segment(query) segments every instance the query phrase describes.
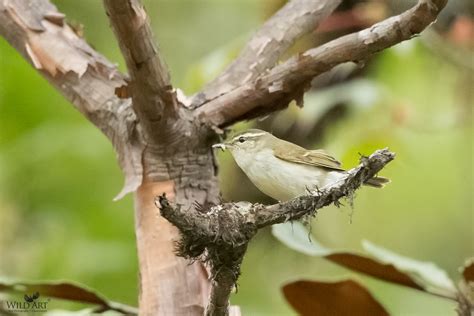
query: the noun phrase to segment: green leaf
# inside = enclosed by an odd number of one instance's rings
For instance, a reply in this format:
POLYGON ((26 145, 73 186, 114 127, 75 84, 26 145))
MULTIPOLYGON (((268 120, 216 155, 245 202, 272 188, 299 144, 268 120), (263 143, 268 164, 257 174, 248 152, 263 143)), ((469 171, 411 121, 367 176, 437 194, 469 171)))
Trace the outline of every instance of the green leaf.
POLYGON ((453 282, 449 277, 446 272, 431 262, 426 262, 420 261, 400 255, 382 247, 376 245, 366 240, 365 239, 362 243, 363 248, 372 256, 385 263, 394 265, 398 269, 408 274, 419 284, 423 286, 425 290, 431 293, 447 294, 448 293, 456 293, 456 288, 453 282))
POLYGON ((308 255, 313 256, 324 256, 330 254, 332 251, 311 238, 310 232, 299 222, 287 222, 282 224, 272 225, 272 233, 275 237, 289 248, 308 255))
POLYGON ((300 223, 286 223, 272 226, 272 232, 275 237, 290 248, 307 255, 321 257, 352 270, 389 282, 427 292, 431 294, 438 295, 455 300, 458 292, 445 272, 432 263, 418 261, 405 257, 399 255, 375 245, 367 241, 362 242, 364 247, 371 256, 352 252, 327 248, 314 240, 310 240, 310 236, 308 230, 300 223))

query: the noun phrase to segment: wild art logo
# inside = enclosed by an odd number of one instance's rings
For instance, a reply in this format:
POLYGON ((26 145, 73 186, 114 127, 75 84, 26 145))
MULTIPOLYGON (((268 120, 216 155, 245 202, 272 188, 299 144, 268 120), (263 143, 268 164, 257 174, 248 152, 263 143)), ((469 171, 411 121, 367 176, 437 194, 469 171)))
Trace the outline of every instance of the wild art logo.
POLYGON ((24 301, 6 301, 6 309, 11 312, 46 312, 48 303, 49 303, 49 299, 43 301, 39 300, 40 295, 38 291, 30 295, 24 294, 24 301))

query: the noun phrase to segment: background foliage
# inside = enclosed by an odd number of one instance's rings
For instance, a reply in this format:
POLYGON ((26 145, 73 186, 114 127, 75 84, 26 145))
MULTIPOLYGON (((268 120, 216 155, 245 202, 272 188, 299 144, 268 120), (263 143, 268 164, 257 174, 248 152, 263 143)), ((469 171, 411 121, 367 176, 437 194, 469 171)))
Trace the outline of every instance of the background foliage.
MULTIPOLYGON (((303 111, 292 105, 286 113, 273 116, 271 129, 281 131, 291 120, 313 124, 326 108, 337 102, 344 102, 348 113, 327 128, 322 138, 309 134, 298 142, 315 147, 324 147, 341 159, 346 168, 357 163, 359 153, 369 154, 375 148, 389 147, 398 154, 397 159, 383 173, 394 181, 381 192, 368 188, 359 191, 353 210, 349 207, 323 209, 312 223, 312 232, 323 244, 337 248, 360 249, 361 240, 366 239, 405 255, 427 261, 432 261, 443 267, 455 278, 464 259, 474 253, 472 158, 472 73, 427 46, 421 38, 402 44, 376 56, 361 76, 344 84, 308 93, 303 111)), ((104 136, 78 113, 25 62, 4 40, 0 38, 0 275, 4 278, 35 280, 75 280, 96 289, 111 299, 133 305, 137 305, 137 270, 132 201, 130 195, 117 203, 111 200, 119 192, 123 181, 111 146, 104 136)), ((144 1, 165 58, 171 70, 173 83, 190 94, 196 90, 237 53, 247 36, 269 15, 276 1, 227 0, 173 1, 144 1)), ((285 283, 299 278, 337 280, 350 276, 361 282, 395 315, 453 315, 454 304, 410 289, 400 288, 354 274, 321 259, 309 257, 289 249, 274 239, 269 230, 259 234, 253 242, 245 259, 238 293, 232 296, 232 303, 240 305, 245 315, 291 315, 295 312, 285 303, 280 288, 285 283)), ((122 58, 99 1, 90 0, 76 1, 56 0, 55 2, 73 24, 84 24, 84 35, 93 46, 124 69, 122 58)), ((229 154, 219 154, 224 198, 232 200, 270 201, 255 190, 232 161, 229 154)), ((241 124, 238 128, 250 127, 251 123, 241 124)))

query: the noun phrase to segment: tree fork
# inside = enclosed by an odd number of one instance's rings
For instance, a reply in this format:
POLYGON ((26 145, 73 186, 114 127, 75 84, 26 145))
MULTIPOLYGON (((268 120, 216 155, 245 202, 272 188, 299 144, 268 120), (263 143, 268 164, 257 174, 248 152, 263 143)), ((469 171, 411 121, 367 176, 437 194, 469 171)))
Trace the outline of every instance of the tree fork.
MULTIPOLYGON (((40 73, 56 88, 88 119, 108 137, 117 153, 119 164, 125 176, 125 186, 119 197, 135 191, 137 249, 139 253, 141 288, 140 315, 201 315, 208 300, 209 282, 200 264, 189 265, 184 259, 173 256, 172 240, 178 238, 178 231, 164 219, 160 218, 153 204, 153 197, 165 193, 176 205, 181 204, 190 218, 194 210, 194 201, 204 206, 218 202, 218 189, 215 159, 210 146, 216 139, 215 131, 234 122, 283 108, 293 99, 300 99, 312 77, 345 61, 362 60, 383 49, 414 36, 434 21, 448 0, 419 0, 415 7, 399 16, 390 18, 363 33, 348 35, 327 46, 311 50, 280 65, 273 66, 293 41, 316 25, 335 8, 335 1, 292 0, 261 28, 252 39, 258 43, 256 54, 244 54, 221 75, 236 80, 228 82, 221 77, 186 102, 179 100, 170 82, 167 68, 154 41, 146 12, 139 0, 103 0, 126 62, 130 77, 120 73, 114 65, 93 49, 66 23, 65 18, 48 0, 0 0, 0 34, 40 73), (267 28, 280 20, 284 25, 283 32, 276 37, 285 39, 285 45, 276 48, 265 42, 267 28), (248 78, 239 65, 254 64, 249 58, 260 61, 248 78), (119 87, 129 91, 132 98, 121 99, 114 93, 119 87), (297 31, 284 19, 286 15, 297 17, 297 31), (272 55, 265 55, 267 47, 272 47, 272 55), (320 49, 326 52, 324 56, 319 54, 320 49), (318 17, 304 12, 314 12, 318 17)), ((213 285, 225 284, 224 290, 213 289, 207 313, 223 311, 230 293, 227 281, 223 281, 217 270, 211 270, 220 277, 213 278, 213 285)), ((225 274, 224 280, 230 280, 239 274, 225 274)), ((238 259, 242 251, 234 251, 238 259)), ((233 260, 234 264, 239 265, 241 260, 233 260)), ((272 211, 282 210, 277 205, 272 211)), ((278 212, 266 212, 278 216, 278 212)))

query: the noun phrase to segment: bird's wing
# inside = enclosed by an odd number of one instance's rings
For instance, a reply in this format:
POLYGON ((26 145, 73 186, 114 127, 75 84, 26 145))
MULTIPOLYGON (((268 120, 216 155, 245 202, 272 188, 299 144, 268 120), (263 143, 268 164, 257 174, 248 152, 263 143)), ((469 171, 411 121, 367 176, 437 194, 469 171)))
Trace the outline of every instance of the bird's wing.
POLYGON ((341 168, 341 163, 325 151, 321 149, 315 150, 307 150, 301 147, 286 141, 284 146, 278 146, 273 149, 274 156, 280 159, 290 162, 309 165, 314 166, 336 170, 345 170, 341 168))

